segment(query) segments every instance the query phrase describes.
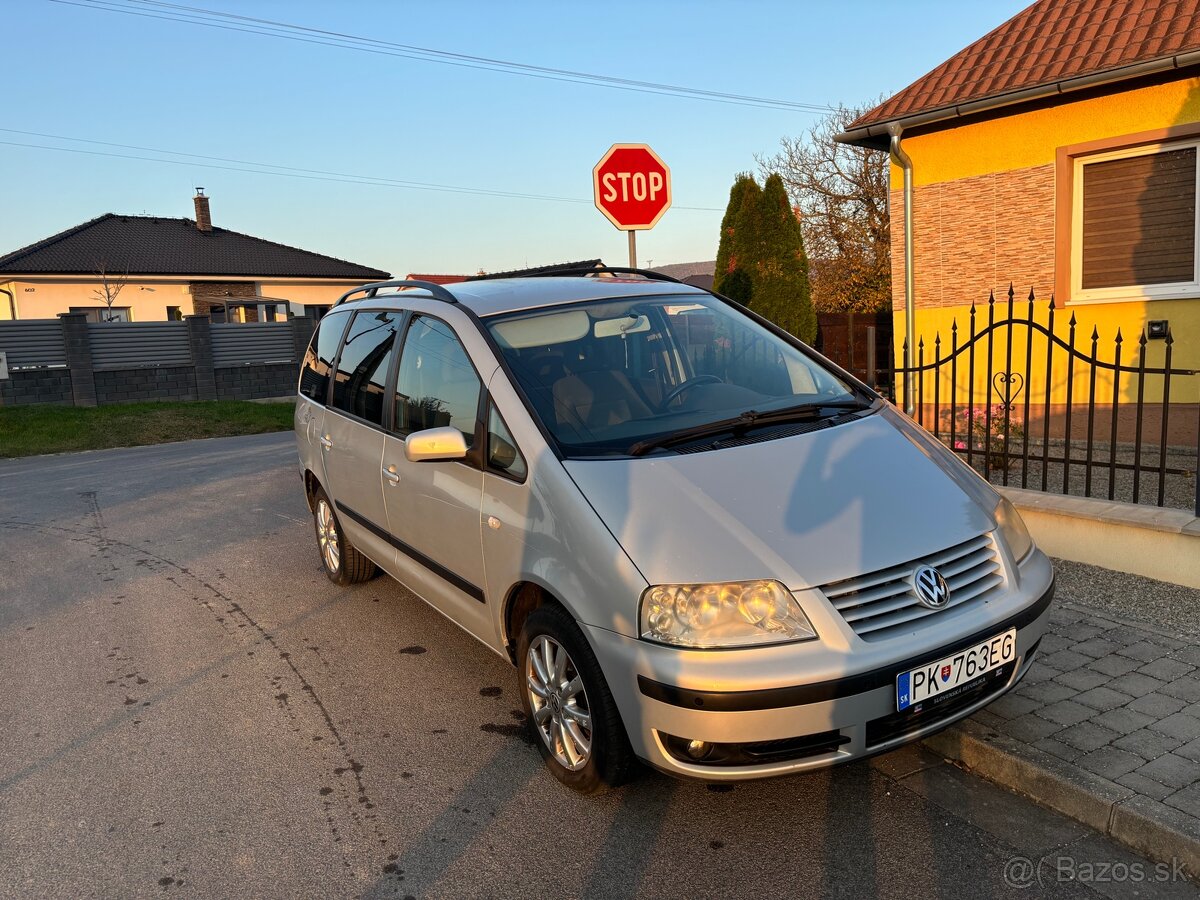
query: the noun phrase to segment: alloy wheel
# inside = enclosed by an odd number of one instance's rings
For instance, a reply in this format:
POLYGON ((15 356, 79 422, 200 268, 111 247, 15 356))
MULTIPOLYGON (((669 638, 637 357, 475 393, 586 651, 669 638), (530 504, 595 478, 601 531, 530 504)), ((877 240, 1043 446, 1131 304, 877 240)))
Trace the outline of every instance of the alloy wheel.
POLYGON ((316 528, 319 547, 325 567, 330 573, 337 573, 340 562, 341 552, 336 523, 331 509, 327 501, 323 498, 318 500, 316 510, 316 528))
POLYGON ((536 730, 559 764, 571 771, 577 771, 586 766, 591 754, 593 733, 590 707, 580 674, 565 648, 556 640, 544 634, 536 637, 529 647, 525 668, 526 683, 536 730))

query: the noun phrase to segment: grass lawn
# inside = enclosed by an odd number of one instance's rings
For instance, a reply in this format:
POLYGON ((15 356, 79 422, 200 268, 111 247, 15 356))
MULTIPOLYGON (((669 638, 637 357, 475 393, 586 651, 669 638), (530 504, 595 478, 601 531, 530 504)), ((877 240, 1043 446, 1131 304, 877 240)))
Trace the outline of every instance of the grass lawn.
POLYGON ((109 405, 91 408, 42 405, 0 408, 0 459, 41 454, 154 444, 184 440, 282 431, 292 428, 294 405, 281 402, 215 401, 211 402, 151 402, 109 405))

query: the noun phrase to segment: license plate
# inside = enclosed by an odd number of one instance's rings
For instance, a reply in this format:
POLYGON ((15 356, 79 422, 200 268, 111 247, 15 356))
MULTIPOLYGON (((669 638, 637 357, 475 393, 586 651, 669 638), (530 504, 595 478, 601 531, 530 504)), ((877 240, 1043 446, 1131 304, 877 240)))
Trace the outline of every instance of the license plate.
POLYGON ((1016 628, 978 643, 948 657, 899 674, 896 680, 897 711, 901 711, 921 704, 927 700, 944 695, 964 684, 1015 659, 1016 628))

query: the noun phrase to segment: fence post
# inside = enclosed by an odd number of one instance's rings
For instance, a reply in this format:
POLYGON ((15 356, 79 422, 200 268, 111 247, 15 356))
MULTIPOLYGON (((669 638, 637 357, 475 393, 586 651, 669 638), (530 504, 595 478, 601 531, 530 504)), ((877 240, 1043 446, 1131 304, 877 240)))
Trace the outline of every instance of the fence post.
POLYGON ((316 321, 309 315, 295 317, 290 319, 294 351, 294 359, 298 369, 302 362, 308 346, 316 327, 316 321))
POLYGON ((211 321, 208 315, 197 314, 185 316, 196 387, 196 399, 202 401, 218 399, 213 360, 211 321))
POLYGON ((72 401, 74 406, 91 407, 97 406, 97 397, 86 313, 59 313, 62 328, 66 360, 71 376, 72 401))
POLYGON ((866 346, 866 378, 864 379, 872 389, 877 389, 878 381, 876 369, 876 350, 875 346, 876 336, 876 327, 872 325, 866 328, 867 341, 866 346))

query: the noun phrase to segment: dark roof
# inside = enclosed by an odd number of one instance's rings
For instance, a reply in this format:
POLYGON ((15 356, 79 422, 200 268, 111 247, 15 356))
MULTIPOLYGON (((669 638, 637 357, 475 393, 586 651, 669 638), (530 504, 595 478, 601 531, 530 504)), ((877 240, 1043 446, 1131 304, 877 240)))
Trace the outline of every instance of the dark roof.
POLYGON ((492 273, 487 273, 483 275, 473 276, 466 280, 473 280, 510 278, 545 274, 576 269, 588 269, 603 265, 602 260, 598 258, 586 260, 545 265, 536 267, 492 273))
POLYGON ((191 219, 107 214, 0 257, 0 273, 73 275, 93 274, 101 267, 111 273, 136 275, 274 277, 281 278, 322 278, 356 280, 381 280, 390 277, 386 272, 217 227, 202 233, 191 219))
MULTIPOLYGON (((1039 0, 895 95, 854 121, 846 132, 930 112, 1131 66, 1166 59, 1200 48, 1200 6, 1193 0, 1039 0)), ((1146 73, 1131 69, 1129 77, 1146 73)))
POLYGON ((431 274, 425 274, 411 273, 406 276, 406 280, 422 281, 441 285, 459 283, 467 280, 471 276, 463 275, 431 274))

